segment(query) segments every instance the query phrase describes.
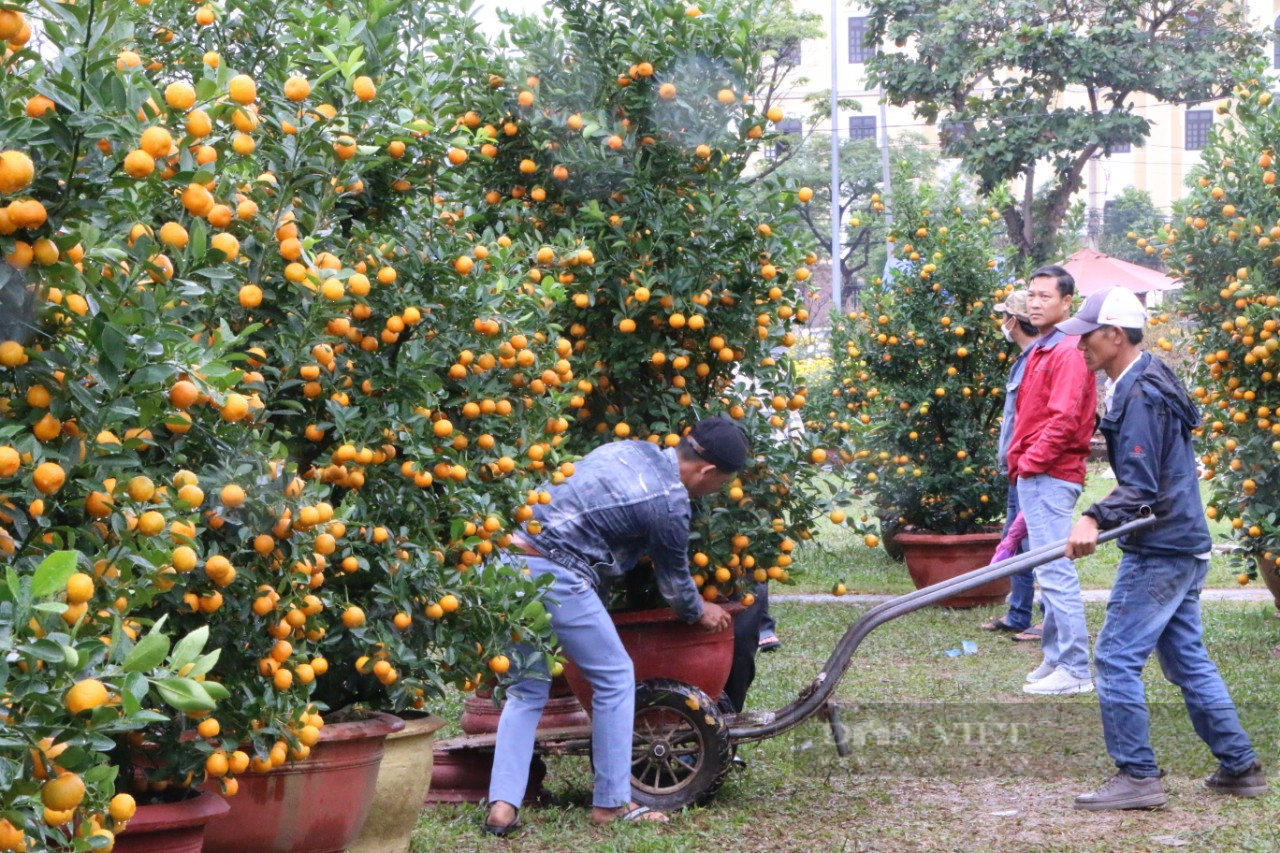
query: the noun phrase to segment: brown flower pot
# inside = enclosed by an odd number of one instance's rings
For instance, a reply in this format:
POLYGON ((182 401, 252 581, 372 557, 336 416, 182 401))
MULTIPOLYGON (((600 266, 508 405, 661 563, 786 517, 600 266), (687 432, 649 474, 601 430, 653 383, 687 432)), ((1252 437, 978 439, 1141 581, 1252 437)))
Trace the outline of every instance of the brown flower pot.
POLYGON ((1274 559, 1269 560, 1263 557, 1257 557, 1257 572, 1271 593, 1277 609, 1280 610, 1280 572, 1274 559))
POLYGON ((386 736, 382 761, 379 767, 376 790, 369 812, 377 816, 375 820, 368 821, 348 853, 406 853, 432 779, 433 767, 433 748, 436 732, 446 723, 442 718, 430 716, 405 720, 405 728, 386 736))
MULTIPOLYGON (((538 724, 539 729, 568 727, 587 724, 589 719, 564 677, 552 678, 549 697, 538 724)), ((470 735, 496 733, 504 703, 494 703, 491 690, 483 690, 465 698, 463 713, 458 723, 463 732, 470 735)))
MULTIPOLYGON (((697 626, 686 624, 670 608, 610 613, 622 642, 633 662, 636 682, 660 678, 674 679, 698 687, 712 699, 718 698, 727 682, 732 663, 733 632, 730 628, 715 634, 708 634, 697 626)), ((566 661, 564 674, 580 703, 587 713, 591 712, 593 691, 585 676, 571 661, 566 661)), ((743 608, 731 603, 723 606, 735 615, 743 608)))
POLYGON ((365 720, 325 725, 309 759, 280 767, 266 774, 246 774, 240 777, 239 793, 228 799, 231 809, 227 819, 211 826, 205 837, 204 853, 342 853, 357 838, 365 822, 374 794, 386 736, 404 728, 404 721, 389 714, 375 713, 365 720))
MULTIPOLYGON (((487 796, 491 776, 493 752, 486 749, 437 749, 432 780, 426 799, 427 804, 467 802, 478 802, 487 796)), ((589 718, 562 675, 552 679, 549 698, 538 723, 538 730, 589 725, 589 718)), ((496 734, 504 704, 494 704, 491 692, 486 690, 464 699, 464 709, 459 725, 466 735, 496 734)), ((544 794, 541 776, 535 773, 530 776, 526 801, 539 800, 544 794)))
POLYGON ((452 803, 478 803, 487 797, 491 777, 493 757, 492 749, 473 748, 469 749, 451 749, 436 748, 434 755, 431 783, 423 801, 424 805, 452 803))
MULTIPOLYGON (((1001 537, 999 532, 969 534, 938 534, 918 532, 898 532, 895 537, 897 543, 903 550, 909 574, 918 589, 928 587, 989 564, 1001 537)), ((953 596, 940 602, 941 607, 963 608, 1003 602, 1010 589, 1008 578, 986 584, 973 590, 953 596)))
POLYGON ((117 835, 114 847, 115 853, 200 853, 203 847, 206 825, 223 817, 229 812, 229 804, 221 797, 209 791, 197 791, 196 795, 176 802, 140 805, 125 829, 117 835))

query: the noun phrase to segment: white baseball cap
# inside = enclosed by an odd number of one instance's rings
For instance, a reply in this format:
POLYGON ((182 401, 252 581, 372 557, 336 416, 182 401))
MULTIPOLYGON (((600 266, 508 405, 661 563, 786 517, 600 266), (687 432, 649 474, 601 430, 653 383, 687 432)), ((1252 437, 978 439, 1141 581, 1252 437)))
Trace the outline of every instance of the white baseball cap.
POLYGON ((1105 326, 1115 326, 1132 329, 1143 329, 1147 323, 1146 310, 1133 292, 1123 287, 1111 287, 1096 292, 1089 296, 1078 312, 1071 318, 1055 326, 1066 335, 1083 335, 1105 326))

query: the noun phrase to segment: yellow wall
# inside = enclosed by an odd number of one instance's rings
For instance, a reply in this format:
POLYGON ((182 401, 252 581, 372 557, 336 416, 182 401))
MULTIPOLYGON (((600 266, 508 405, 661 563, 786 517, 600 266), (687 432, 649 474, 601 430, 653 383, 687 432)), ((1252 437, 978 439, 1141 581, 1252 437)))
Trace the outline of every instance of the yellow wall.
MULTIPOLYGON (((1080 194, 1092 207, 1132 186, 1149 191, 1156 206, 1167 214, 1185 191, 1186 176, 1200 160, 1199 152, 1184 148, 1184 106, 1163 104, 1140 95, 1133 100, 1139 112, 1150 120, 1153 129, 1145 147, 1099 159, 1096 166, 1086 171, 1086 177, 1095 176, 1095 186, 1080 194)), ((840 137, 846 139, 849 115, 871 115, 877 118, 877 136, 882 126, 877 92, 868 88, 861 65, 848 63, 847 17, 862 14, 857 7, 838 4, 838 95, 855 99, 863 106, 861 112, 841 112, 840 137)), ((791 76, 808 78, 808 82, 785 92, 779 102, 795 118, 807 116, 811 108, 801 100, 808 93, 829 89, 831 76, 830 38, 807 41, 802 46, 800 67, 791 76)), ((888 108, 887 127, 891 138, 905 130, 917 131, 937 145, 937 131, 914 118, 909 108, 888 108)), ((1280 0, 1252 0, 1249 4, 1259 31, 1271 27, 1280 11, 1280 0)), ((822 15, 829 33, 831 3, 826 0, 797 0, 796 8, 822 15)), ((1064 103, 1085 103, 1083 90, 1067 93, 1064 103)), ((818 133, 826 134, 831 130, 827 119, 818 125, 818 133)), ((1216 103, 1206 103, 1195 108, 1214 109, 1216 103)), ((1268 44, 1267 55, 1269 61, 1273 52, 1268 44)))

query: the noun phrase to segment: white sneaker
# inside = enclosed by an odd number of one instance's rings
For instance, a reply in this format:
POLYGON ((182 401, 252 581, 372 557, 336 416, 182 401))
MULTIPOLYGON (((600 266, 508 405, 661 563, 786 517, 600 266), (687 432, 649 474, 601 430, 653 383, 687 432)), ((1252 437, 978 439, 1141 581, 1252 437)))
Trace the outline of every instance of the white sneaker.
POLYGON ((1091 692, 1095 689, 1091 677, 1077 678, 1061 670, 1055 670, 1052 674, 1043 679, 1023 686, 1023 692, 1035 695, 1066 695, 1091 692))
POLYGON ((1027 683, 1033 683, 1041 680, 1053 674, 1056 670, 1056 666, 1045 661, 1040 664, 1036 669, 1026 675, 1025 679, 1027 683))

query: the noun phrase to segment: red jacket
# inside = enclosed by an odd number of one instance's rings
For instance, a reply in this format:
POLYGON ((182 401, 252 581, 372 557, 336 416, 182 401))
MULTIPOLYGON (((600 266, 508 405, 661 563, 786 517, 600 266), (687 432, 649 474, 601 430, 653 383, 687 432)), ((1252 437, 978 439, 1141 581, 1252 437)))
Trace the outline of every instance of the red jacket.
POLYGON ((1096 382, 1094 374, 1087 369, 1076 336, 1066 336, 1056 330, 1032 347, 1018 392, 1014 430, 1008 451, 1009 480, 1015 483, 1017 478, 1043 474, 1083 485, 1090 443, 1096 424, 1096 382))

